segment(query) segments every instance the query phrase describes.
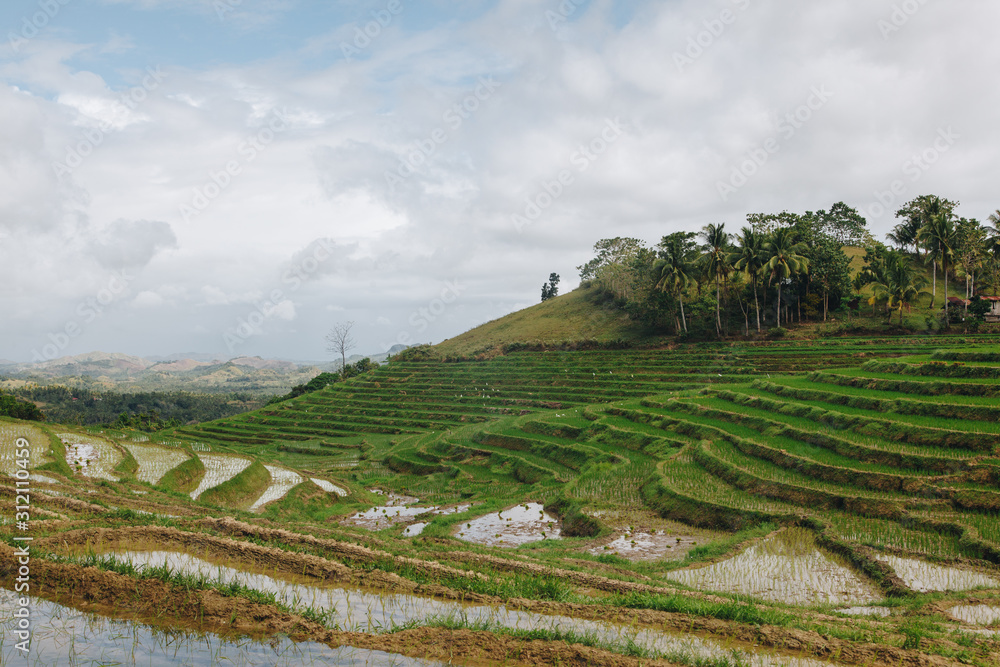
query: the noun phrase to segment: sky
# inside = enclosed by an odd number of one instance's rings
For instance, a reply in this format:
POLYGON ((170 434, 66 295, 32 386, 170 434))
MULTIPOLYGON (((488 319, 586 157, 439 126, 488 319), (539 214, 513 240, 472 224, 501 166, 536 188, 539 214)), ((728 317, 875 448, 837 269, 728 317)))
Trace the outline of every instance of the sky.
POLYGON ((750 213, 817 210, 842 200, 861 211, 878 239, 895 224, 894 212, 912 197, 931 193, 961 202, 957 214, 982 219, 1000 207, 996 72, 1000 70, 1000 4, 992 0, 849 0, 811 3, 771 0, 6 0, 0 7, 0 352, 0 359, 36 361, 97 350, 142 355, 190 352, 316 360, 332 358, 323 336, 337 323, 352 321, 357 353, 381 353, 393 345, 436 342, 538 302, 542 284, 556 271, 564 293, 579 284, 578 271, 600 238, 632 235, 654 246, 664 234, 721 222, 736 232, 750 213))

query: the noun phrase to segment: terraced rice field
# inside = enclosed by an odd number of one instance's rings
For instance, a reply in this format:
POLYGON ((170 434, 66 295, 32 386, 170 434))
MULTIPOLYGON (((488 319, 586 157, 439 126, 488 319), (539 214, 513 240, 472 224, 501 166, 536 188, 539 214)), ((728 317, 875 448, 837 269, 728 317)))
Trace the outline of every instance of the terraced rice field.
POLYGON ((52 460, 49 454, 50 444, 47 434, 40 428, 29 425, 4 421, 0 421, 0 471, 8 475, 14 476, 18 468, 18 453, 26 449, 30 451, 29 462, 30 468, 36 468, 52 460), (26 448, 22 439, 29 444, 26 448))
POLYGON ((191 499, 197 499, 207 490, 225 483, 248 468, 254 462, 249 459, 235 456, 220 454, 202 454, 198 456, 205 468, 204 475, 196 489, 190 492, 191 499))
POLYGON ((249 507, 249 511, 255 511, 266 504, 282 498, 293 488, 302 482, 304 478, 299 473, 281 466, 269 465, 265 465, 271 476, 272 482, 254 503, 249 507))
POLYGON ((119 449, 106 440, 94 437, 89 437, 71 433, 58 433, 57 435, 66 447, 66 461, 72 469, 85 476, 114 481, 118 479, 119 475, 115 474, 115 470, 122 461, 124 457, 119 449))
MULTIPOLYGON (((744 665, 1000 665, 1000 642, 992 633, 1000 601, 1000 341, 979 337, 880 340, 845 340, 647 350, 517 353, 482 361, 394 361, 375 372, 253 413, 156 435, 181 446, 123 442, 138 466, 130 473, 124 460, 111 484, 54 469, 33 521, 32 570, 38 608, 66 615, 111 599, 122 606, 87 620, 96 628, 115 614, 125 618, 122 635, 150 644, 158 628, 208 631, 204 651, 239 660, 225 640, 230 632, 263 632, 283 653, 330 664, 349 664, 345 646, 372 660, 461 664, 744 665), (214 499, 191 502, 210 488, 214 499)), ((0 543, 1 588, 10 589, 13 547, 0 543)), ((121 659, 121 643, 110 642, 108 658, 121 659)), ((41 642, 48 657, 56 644, 41 642)))
POLYGON ((135 475, 138 480, 152 484, 156 484, 170 470, 191 458, 184 450, 132 443, 122 443, 138 463, 138 468, 135 475))

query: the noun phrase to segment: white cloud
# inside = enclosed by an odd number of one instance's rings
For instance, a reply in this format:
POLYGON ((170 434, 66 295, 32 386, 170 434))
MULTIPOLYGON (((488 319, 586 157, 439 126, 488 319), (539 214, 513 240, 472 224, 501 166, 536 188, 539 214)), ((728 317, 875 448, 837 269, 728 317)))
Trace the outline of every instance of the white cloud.
POLYGON ((163 305, 165 301, 163 297, 156 293, 151 291, 143 291, 136 295, 136 296, 132 303, 136 308, 154 308, 163 305))
MULTIPOLYGON (((468 286, 457 304, 418 337, 436 341, 532 301, 550 271, 561 273, 565 292, 598 238, 623 234, 654 241, 667 232, 722 221, 737 229, 748 212, 823 208, 840 199, 867 211, 896 178, 905 181, 907 198, 932 191, 962 202, 961 215, 983 217, 995 208, 998 91, 984 83, 1000 63, 1000 47, 990 32, 1000 17, 1000 6, 983 0, 928 4, 886 40, 876 24, 893 10, 890 0, 807 3, 793 12, 774 0, 754 1, 681 72, 673 59, 731 2, 640 2, 624 26, 610 18, 615 3, 591 3, 553 34, 538 3, 504 0, 477 18, 440 21, 417 32, 404 16, 351 63, 341 61, 339 43, 352 25, 309 25, 302 51, 272 55, 259 46, 250 63, 208 57, 198 69, 163 62, 164 82, 126 114, 116 103, 148 63, 131 17, 181 9, 193 21, 217 21, 209 0, 107 0, 123 24, 103 27, 100 40, 69 40, 67 31, 50 30, 0 61, 0 278, 18 289, 4 297, 0 357, 20 358, 101 288, 111 267, 129 265, 133 306, 145 308, 142 323, 128 324, 129 308, 111 309, 92 325, 88 346, 166 354, 182 341, 188 349, 222 350, 221 333, 278 290, 279 310, 240 352, 288 356, 320 356, 331 320, 355 320, 364 340, 374 340, 436 297, 445 281, 459 279, 468 286), (834 94, 725 202, 716 185, 769 137, 782 134, 782 120, 824 84, 834 94), (903 164, 949 126, 961 138, 915 181, 905 174, 903 164), (564 170, 573 178, 534 221, 518 233, 511 218, 552 187, 564 170), (111 126, 78 167, 58 176, 54 168, 101 122, 111 126), (288 275, 322 237, 335 242, 331 257, 298 281, 288 275), (625 130, 598 157, 581 161, 582 151, 617 117, 625 130), (108 82, 99 67, 101 47, 129 65, 128 84, 108 82), (205 209, 185 219, 180 206, 191 205, 200 192, 205 209), (493 78, 500 86, 476 98, 480 77, 493 78), (287 127, 268 129, 274 110, 285 110, 287 127)), ((262 26, 282 15, 302 22, 306 8, 247 0, 243 26, 262 26)), ((869 221, 879 235, 893 224, 891 213, 869 221)))

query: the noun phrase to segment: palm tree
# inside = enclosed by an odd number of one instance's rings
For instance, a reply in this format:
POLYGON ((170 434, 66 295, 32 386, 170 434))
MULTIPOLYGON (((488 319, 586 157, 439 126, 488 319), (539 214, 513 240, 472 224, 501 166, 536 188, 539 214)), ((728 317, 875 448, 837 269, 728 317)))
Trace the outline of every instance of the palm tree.
POLYGON ((901 248, 905 248, 910 246, 914 246, 915 251, 919 256, 919 232, 921 224, 920 218, 911 215, 902 222, 895 225, 891 231, 886 234, 886 238, 901 248))
MULTIPOLYGON (((663 246, 663 256, 654 263, 653 269, 659 277, 655 288, 675 295, 679 300, 681 320, 684 332, 687 333, 686 315, 684 311, 683 296, 686 289, 697 281, 693 277, 693 265, 687 255, 687 251, 679 239, 672 238, 663 246)), ((679 325, 677 333, 681 333, 679 325)))
POLYGON ((730 242, 730 235, 724 231, 724 222, 718 225, 710 224, 703 228, 701 236, 704 241, 701 263, 707 275, 715 280, 716 290, 716 322, 717 336, 721 337, 721 281, 727 278, 732 269, 729 250, 730 242))
POLYGON ((751 228, 743 227, 737 239, 739 248, 732 253, 731 259, 734 269, 744 274, 750 279, 754 294, 757 331, 761 332, 760 310, 757 292, 757 284, 759 276, 767 260, 764 236, 751 228))
POLYGON ((869 302, 873 304, 877 299, 887 299, 886 309, 891 315, 891 310, 898 310, 900 327, 903 323, 903 307, 909 309, 910 303, 918 296, 925 293, 920 290, 927 285, 926 277, 920 274, 914 266, 912 261, 901 252, 890 251, 886 254, 884 265, 873 283, 874 293, 869 302))
POLYGON ((992 226, 986 226, 987 238, 985 244, 985 250, 995 255, 1000 256, 1000 208, 990 215, 988 219, 992 226))
POLYGON ((948 258, 953 252, 955 241, 955 229, 950 208, 943 205, 939 198, 934 198, 927 206, 927 220, 921 228, 921 237, 928 250, 928 256, 934 263, 934 284, 931 304, 932 308, 936 295, 936 264, 940 260, 945 283, 944 304, 946 327, 948 323, 948 258))
POLYGON ((769 272, 769 284, 777 280, 778 295, 777 312, 777 327, 781 326, 781 292, 783 282, 793 276, 808 270, 809 263, 807 258, 801 254, 808 250, 805 244, 796 242, 796 235, 793 229, 785 227, 777 229, 765 243, 765 248, 770 257, 763 268, 769 272))

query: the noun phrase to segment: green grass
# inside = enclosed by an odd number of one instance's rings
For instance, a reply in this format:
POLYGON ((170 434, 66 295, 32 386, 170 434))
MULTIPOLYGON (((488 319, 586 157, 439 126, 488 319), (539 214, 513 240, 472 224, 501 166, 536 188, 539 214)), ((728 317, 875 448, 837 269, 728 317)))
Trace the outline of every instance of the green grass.
POLYGON ((199 497, 199 502, 232 508, 244 509, 249 506, 264 492, 271 482, 271 477, 269 472, 259 460, 255 460, 251 465, 227 481, 212 488, 205 490, 199 497))
POLYGON ((188 493, 196 489, 205 473, 205 466, 197 456, 192 455, 189 459, 167 471, 156 485, 168 491, 179 493, 188 493))

